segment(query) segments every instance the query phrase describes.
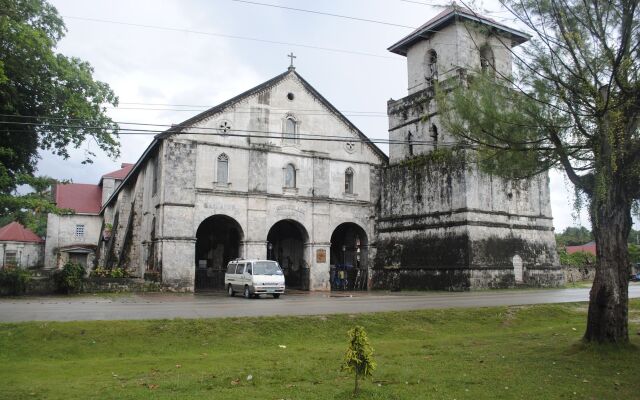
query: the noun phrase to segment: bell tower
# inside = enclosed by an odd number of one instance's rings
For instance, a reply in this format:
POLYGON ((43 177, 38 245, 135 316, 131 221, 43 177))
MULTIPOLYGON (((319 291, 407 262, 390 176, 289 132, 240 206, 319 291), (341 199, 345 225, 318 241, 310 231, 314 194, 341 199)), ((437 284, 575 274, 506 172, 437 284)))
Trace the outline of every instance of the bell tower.
POLYGON ((511 48, 528 41, 527 35, 454 4, 389 48, 391 52, 407 57, 408 96, 388 102, 390 150, 390 164, 381 170, 381 188, 380 209, 376 224, 378 235, 375 267, 372 274, 373 287, 454 290, 516 286, 557 286, 563 282, 563 274, 558 264, 550 203, 548 175, 544 173, 527 180, 511 181, 482 172, 463 155, 473 150, 456 151, 452 149, 457 139, 441 125, 434 92, 459 84, 466 76, 483 71, 496 75, 496 79, 510 75, 512 67, 511 48))
POLYGON ((445 87, 467 73, 472 73, 483 69, 500 76, 511 75, 512 59, 510 48, 525 42, 529 39, 528 35, 478 15, 469 9, 454 4, 390 47, 389 51, 407 57, 408 96, 398 100, 388 101, 389 136, 393 144, 390 145, 390 162, 394 163, 413 156, 450 144, 454 139, 443 130, 439 123, 433 90, 436 84, 445 87))

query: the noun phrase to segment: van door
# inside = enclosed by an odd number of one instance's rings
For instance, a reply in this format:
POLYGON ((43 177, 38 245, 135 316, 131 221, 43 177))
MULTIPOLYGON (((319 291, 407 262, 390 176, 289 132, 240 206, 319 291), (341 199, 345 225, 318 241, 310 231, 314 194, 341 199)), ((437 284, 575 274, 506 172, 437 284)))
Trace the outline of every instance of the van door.
POLYGON ((235 291, 242 291, 244 288, 243 275, 245 264, 243 263, 238 263, 236 268, 236 272, 234 278, 233 286, 235 291))
POLYGON ((244 280, 243 284, 253 288, 253 282, 252 267, 252 263, 247 263, 246 266, 244 276, 244 280))

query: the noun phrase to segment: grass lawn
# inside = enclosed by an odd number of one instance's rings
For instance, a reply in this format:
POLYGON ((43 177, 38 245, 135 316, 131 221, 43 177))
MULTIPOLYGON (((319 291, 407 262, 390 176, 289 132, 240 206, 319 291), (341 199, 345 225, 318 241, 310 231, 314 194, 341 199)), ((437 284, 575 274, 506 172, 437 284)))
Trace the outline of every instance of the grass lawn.
POLYGON ((633 300, 630 313, 632 346, 621 348, 584 346, 580 341, 586 318, 586 304, 577 304, 420 311, 333 316, 248 318, 201 320, 170 320, 0 324, 0 399, 350 399, 354 380, 339 369, 346 344, 346 331, 357 323, 366 327, 379 366, 372 379, 363 383, 360 399, 640 399, 640 300, 633 300))

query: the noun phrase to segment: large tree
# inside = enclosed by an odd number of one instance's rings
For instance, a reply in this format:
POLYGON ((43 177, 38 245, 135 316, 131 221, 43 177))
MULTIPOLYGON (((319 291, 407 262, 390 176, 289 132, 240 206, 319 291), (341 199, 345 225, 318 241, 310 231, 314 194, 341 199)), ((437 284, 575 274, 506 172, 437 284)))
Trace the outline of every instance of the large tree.
MULTIPOLYGON (((512 75, 501 74, 497 69, 470 74, 468 79, 447 95, 439 96, 442 115, 446 126, 465 143, 477 149, 474 154, 483 170, 510 178, 525 178, 552 168, 562 169, 576 188, 578 198, 586 198, 597 248, 597 266, 595 279, 591 291, 585 340, 599 342, 628 342, 628 298, 629 260, 626 241, 632 225, 631 210, 640 197, 640 138, 639 129, 640 105, 640 14, 637 0, 506 0, 501 3, 534 35, 529 42, 515 49, 504 39, 502 45, 512 53, 515 68, 512 75)), ((468 24, 468 29, 483 29, 468 24)))
MULTIPOLYGON (((66 31, 63 21, 55 8, 43 0, 0 0, 0 218, 14 212, 18 219, 26 218, 29 214, 19 212, 30 210, 41 211, 46 208, 42 202, 34 200, 34 196, 16 196, 15 191, 19 184, 36 184, 37 193, 42 182, 33 180, 39 150, 49 151, 68 159, 70 148, 78 148, 89 139, 108 155, 114 157, 118 155, 119 145, 115 134, 117 126, 106 114, 105 104, 117 105, 117 98, 107 84, 94 80, 91 65, 77 58, 64 56, 55 52, 57 44, 66 31)), ((87 150, 85 162, 90 162, 94 154, 87 150)))

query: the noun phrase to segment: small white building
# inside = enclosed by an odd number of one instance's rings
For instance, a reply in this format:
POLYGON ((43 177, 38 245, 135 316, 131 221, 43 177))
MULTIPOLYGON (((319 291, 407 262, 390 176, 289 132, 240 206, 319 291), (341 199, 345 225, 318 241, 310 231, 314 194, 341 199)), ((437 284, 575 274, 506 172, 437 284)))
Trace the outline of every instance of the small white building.
POLYGON ((99 214, 103 202, 122 181, 131 168, 133 164, 122 164, 121 169, 109 173, 103 176, 98 184, 58 184, 54 189, 54 201, 58 208, 71 210, 69 214, 49 214, 47 222, 47 237, 45 249, 45 268, 50 269, 60 268, 69 261, 75 262, 87 267, 92 267, 97 246, 101 238, 103 220, 99 214))
POLYGON ((0 229, 0 264, 2 268, 10 266, 15 267, 29 268, 41 266, 43 261, 44 240, 18 222, 13 222, 1 228, 0 229))

